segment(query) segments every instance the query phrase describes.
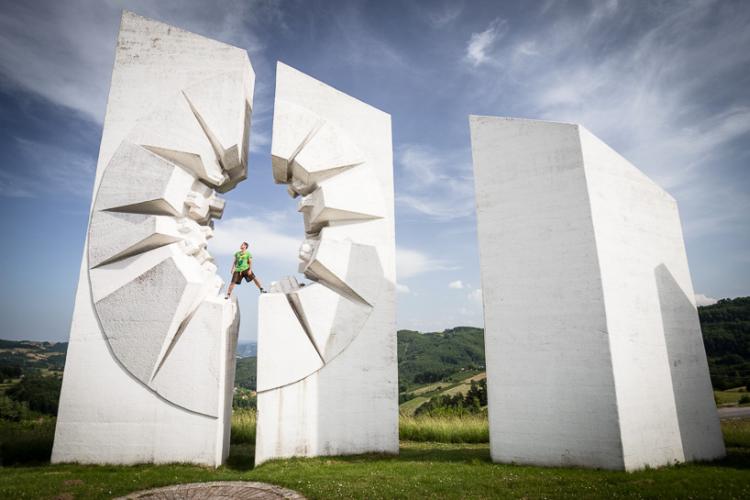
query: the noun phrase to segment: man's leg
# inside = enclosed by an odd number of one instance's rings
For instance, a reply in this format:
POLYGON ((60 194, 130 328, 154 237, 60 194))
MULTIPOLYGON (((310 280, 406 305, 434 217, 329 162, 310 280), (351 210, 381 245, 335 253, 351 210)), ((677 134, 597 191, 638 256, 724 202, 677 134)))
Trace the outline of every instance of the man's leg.
POLYGON ((264 291, 264 290, 261 283, 257 277, 257 276, 254 275, 253 277, 253 281, 256 285, 260 291, 264 291))
POLYGON ((235 283, 233 282, 232 281, 229 285, 225 298, 229 298, 230 297, 235 286, 235 283))

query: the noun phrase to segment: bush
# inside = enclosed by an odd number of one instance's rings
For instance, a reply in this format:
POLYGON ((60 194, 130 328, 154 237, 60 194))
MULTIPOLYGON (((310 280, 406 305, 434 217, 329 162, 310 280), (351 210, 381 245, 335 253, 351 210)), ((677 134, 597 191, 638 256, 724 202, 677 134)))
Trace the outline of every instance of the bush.
POLYGON ((6 393, 10 398, 18 402, 25 402, 31 410, 50 415, 56 415, 57 412, 62 379, 57 377, 44 377, 36 375, 24 377, 16 384, 7 390, 6 393))
POLYGON ((738 403, 741 405, 746 404, 750 404, 750 395, 745 394, 739 399, 738 403))
POLYGON ((16 422, 3 422, 0 426, 0 466, 33 463, 43 463, 49 461, 51 454, 54 436, 55 420, 48 417, 32 421, 16 422))
POLYGON ((480 412, 482 407, 487 405, 487 400, 486 379, 483 379, 478 382, 472 380, 470 389, 465 396, 460 392, 452 396, 448 395, 443 395, 431 398, 430 400, 418 407, 415 412, 415 416, 425 415, 442 416, 472 414, 480 412))

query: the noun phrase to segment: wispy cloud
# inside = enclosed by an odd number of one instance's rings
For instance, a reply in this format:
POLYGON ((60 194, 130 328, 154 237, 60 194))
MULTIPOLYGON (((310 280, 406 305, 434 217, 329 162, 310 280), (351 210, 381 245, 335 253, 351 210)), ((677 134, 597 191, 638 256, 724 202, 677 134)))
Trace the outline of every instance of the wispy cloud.
MULTIPOLYGON (((465 4, 463 1, 454 0, 445 2, 441 4, 432 1, 427 4, 417 7, 419 17, 423 19, 432 27, 438 29, 442 29, 454 23, 464 10, 465 4)), ((413 5, 411 2, 407 5, 413 5)))
POLYGON ((693 237, 708 231, 736 231, 738 224, 747 228, 747 182, 726 184, 730 167, 738 174, 740 166, 730 164, 726 147, 750 137, 750 94, 739 90, 748 83, 745 74, 750 66, 750 10, 739 3, 712 0, 688 2, 664 2, 652 9, 643 9, 639 3, 593 2, 587 11, 579 11, 564 3, 550 4, 545 15, 523 29, 507 30, 500 45, 493 25, 469 38, 466 57, 474 66, 468 74, 476 80, 473 98, 489 106, 502 105, 503 114, 513 111, 530 117, 581 123, 597 134, 677 198, 686 224, 686 237, 693 237), (698 220, 716 221, 719 216, 724 224, 703 223, 698 220))
POLYGON ((253 217, 249 216, 217 221, 213 238, 209 240, 208 249, 214 255, 231 255, 239 249, 239 245, 246 240, 250 246, 250 250, 254 257, 259 257, 283 266, 287 269, 294 270, 299 261, 298 256, 299 247, 301 242, 300 238, 279 230, 280 225, 273 223, 273 218, 266 216, 253 217))
POLYGON ((474 289, 468 294, 468 298, 476 303, 481 305, 483 296, 482 295, 482 289, 474 289))
POLYGON ((490 54, 495 43, 504 35, 507 30, 507 21, 497 18, 491 22, 487 28, 483 31, 472 34, 466 48, 465 59, 472 65, 476 67, 493 60, 490 54))
POLYGON ((464 285, 462 281, 460 280, 457 280, 450 282, 448 285, 449 288, 454 289, 463 289, 464 287, 464 285))
POLYGON ((248 49, 255 65, 261 57, 262 45, 249 26, 261 26, 263 22, 283 24, 280 12, 273 2, 232 0, 223 3, 224 9, 207 8, 204 2, 197 0, 174 2, 152 2, 143 0, 96 2, 74 0, 62 2, 54 1, 31 0, 23 2, 5 2, 0 13, 0 81, 5 86, 38 95, 54 103, 68 108, 97 123, 103 120, 121 8, 124 6, 141 14, 159 19, 248 49))
POLYGON ((712 305, 718 302, 718 299, 702 294, 695 294, 695 298, 697 306, 705 306, 712 305))
POLYGON ((393 45, 389 39, 380 32, 363 10, 360 4, 352 1, 332 7, 337 11, 330 16, 331 20, 338 29, 335 40, 336 45, 335 50, 337 57, 347 61, 351 65, 377 67, 404 68, 408 66, 405 52, 393 45))
POLYGON ((470 153, 466 150, 439 151, 430 147, 413 144, 405 144, 399 150, 397 156, 398 171, 397 194, 396 198, 399 205, 435 219, 448 220, 472 215, 474 211, 473 179, 469 164, 470 153))
POLYGON ((14 142, 26 164, 26 169, 0 169, 0 196, 7 197, 35 197, 44 195, 57 197, 68 196, 87 198, 91 195, 95 168, 95 158, 72 149, 56 146, 52 144, 24 139, 16 137, 14 142))
POLYGON ((397 272, 399 279, 406 279, 424 273, 443 270, 456 269, 450 263, 444 260, 432 257, 418 250, 409 248, 397 247, 396 254, 396 258, 397 272))

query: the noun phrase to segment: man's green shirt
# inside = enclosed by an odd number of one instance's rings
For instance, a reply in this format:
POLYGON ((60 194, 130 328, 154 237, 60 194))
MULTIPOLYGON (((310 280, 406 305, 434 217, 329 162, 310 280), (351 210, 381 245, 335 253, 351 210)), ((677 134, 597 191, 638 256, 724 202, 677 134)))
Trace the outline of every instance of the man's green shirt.
POLYGON ((249 262, 249 258, 250 260, 253 256, 247 251, 243 252, 239 251, 234 254, 235 260, 235 272, 242 272, 250 268, 249 262))

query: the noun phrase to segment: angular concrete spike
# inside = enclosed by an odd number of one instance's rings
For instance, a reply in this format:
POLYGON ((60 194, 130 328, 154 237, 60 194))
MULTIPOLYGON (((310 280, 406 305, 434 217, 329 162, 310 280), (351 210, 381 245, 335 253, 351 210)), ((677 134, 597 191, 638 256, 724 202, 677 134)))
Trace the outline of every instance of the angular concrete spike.
POLYGON ((296 382, 321 368, 323 364, 319 356, 295 314, 284 293, 268 293, 259 296, 259 307, 258 326, 265 331, 273 331, 274 335, 266 336, 258 342, 257 367, 258 373, 264 373, 258 381, 257 388, 258 392, 266 391, 296 382))
POLYGON ((124 11, 121 22, 95 180, 89 230, 79 278, 51 461, 56 462, 132 464, 185 462, 219 467, 228 454, 236 343, 239 320, 237 304, 218 295, 222 284, 206 245, 215 217, 220 217, 224 204, 213 189, 226 191, 245 176, 252 91, 254 76, 246 51, 124 11), (228 145, 223 142, 230 128, 235 131, 228 145))
POLYGON ((293 184, 297 193, 304 195, 312 191, 320 181, 341 173, 364 162, 364 157, 361 151, 347 137, 344 133, 329 123, 325 123, 305 144, 293 160, 291 169, 293 184))
POLYGON ((326 237, 324 227, 321 239, 303 272, 308 278, 321 282, 352 300, 371 305, 381 285, 371 277, 372 270, 382 268, 376 250, 373 246, 355 244, 350 241, 337 241, 326 237))
POLYGON ((127 370, 144 383, 148 384, 153 370, 163 346, 175 322, 174 314, 165 314, 165 310, 175 310, 174 305, 183 302, 189 284, 171 259, 167 259, 127 284, 96 303, 100 320, 110 345, 117 358, 127 370), (131 315, 132 309, 138 310, 138 315, 131 315))
POLYGON ((182 235, 178 230, 177 223, 173 217, 111 212, 94 212, 90 225, 90 242, 88 250, 89 254, 89 266, 95 267, 151 250, 183 239, 182 235))
POLYGON ((174 341, 151 383, 155 391, 170 401, 199 413, 216 417, 219 413, 221 369, 210 361, 220 357, 226 332, 231 325, 224 324, 225 319, 235 317, 236 302, 217 298, 212 298, 202 302, 198 308, 187 320, 185 327, 174 341), (205 331, 218 332, 214 335, 204 335, 205 331))
POLYGON ((183 92, 219 158, 222 167, 229 176, 229 181, 219 187, 220 191, 225 192, 247 177, 247 161, 251 111, 250 104, 252 100, 254 75, 243 71, 232 71, 208 78, 187 88, 183 92))
POLYGON ((139 213, 151 213, 155 215, 169 215, 178 216, 183 214, 185 196, 190 192, 195 180, 189 173, 138 145, 125 141, 117 150, 109 163, 96 196, 95 209, 139 213), (139 189, 132 189, 133 185, 138 185, 139 189))
POLYGON ((298 316, 302 325, 315 347, 317 352, 325 359, 324 353, 326 344, 332 328, 336 311, 342 296, 322 284, 314 283, 289 292, 288 295, 292 304, 299 312, 298 316))
POLYGON ((212 186, 218 186, 226 181, 227 177, 222 168, 215 150, 189 103, 182 93, 177 93, 161 107, 141 119, 127 139, 183 167, 212 186))
POLYGON ((309 218, 306 222, 306 232, 314 233, 333 221, 361 221, 385 217, 385 209, 381 195, 371 169, 368 165, 360 165, 320 182, 316 190, 301 199, 298 205, 298 210, 307 213, 309 218), (372 186, 365 189, 353 189, 352 186, 372 186))
POLYGON ((271 149, 273 176, 276 183, 287 183, 291 178, 291 163, 304 146, 322 126, 324 122, 319 116, 302 107, 280 98, 277 93, 275 100, 273 128, 271 149))

